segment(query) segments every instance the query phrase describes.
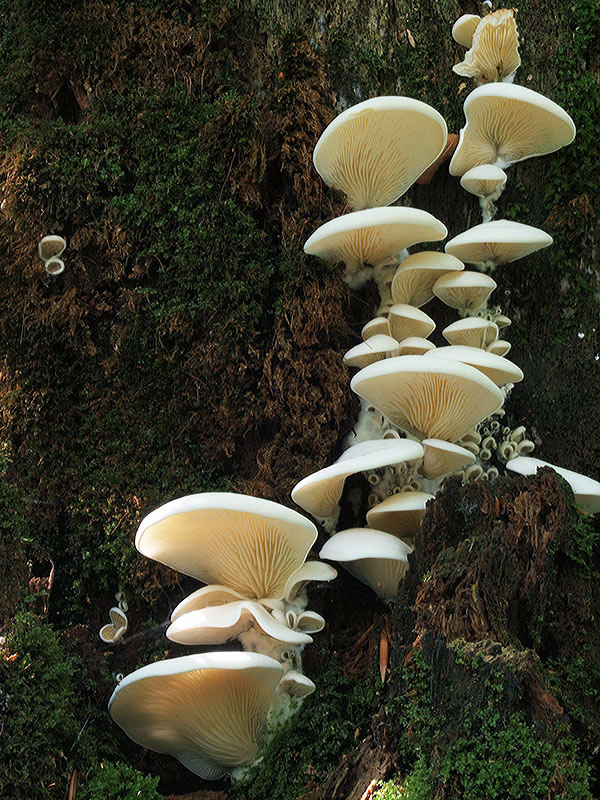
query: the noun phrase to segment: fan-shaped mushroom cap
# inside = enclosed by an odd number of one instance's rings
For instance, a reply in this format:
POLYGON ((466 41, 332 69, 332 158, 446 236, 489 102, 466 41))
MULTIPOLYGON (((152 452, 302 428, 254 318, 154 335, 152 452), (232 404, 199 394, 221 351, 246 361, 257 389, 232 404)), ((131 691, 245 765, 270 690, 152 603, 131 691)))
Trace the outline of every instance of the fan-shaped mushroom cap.
POLYGON ((133 741, 148 749, 174 756, 187 768, 206 780, 215 780, 225 775, 233 768, 250 762, 258 755, 258 748, 275 690, 283 674, 283 668, 277 661, 261 654, 238 652, 221 652, 191 655, 150 664, 126 676, 115 689, 110 699, 108 708, 113 719, 133 741))
POLYGON ((502 314, 495 314, 493 318, 493 322, 497 325, 499 329, 506 327, 511 325, 511 319, 506 316, 502 314))
POLYGON ((478 84, 485 84, 494 81, 501 81, 512 75, 520 65, 521 61, 518 51, 518 33, 513 9, 500 9, 485 16, 477 25, 472 37, 472 43, 462 62, 453 66, 453 71, 462 76, 474 78, 478 84))
POLYGON ((192 611, 203 609, 207 607, 223 605, 246 599, 243 595, 225 586, 217 585, 206 585, 193 592, 181 601, 171 613, 171 621, 175 621, 179 617, 192 611))
POLYGON ((572 142, 575 136, 575 126, 570 116, 559 106, 544 96, 522 86, 506 83, 491 83, 477 88, 469 94, 464 103, 464 111, 467 122, 461 131, 459 143, 450 163, 450 174, 462 177, 470 168, 483 164, 491 164, 502 168, 524 159, 551 153, 572 142))
POLYGON ((376 335, 384 335, 389 336, 390 332, 389 323, 386 317, 376 317, 364 325, 361 331, 361 336, 364 341, 366 341, 370 338, 376 335))
POLYGON ((432 287, 438 278, 451 271, 462 271, 465 265, 451 254, 431 251, 423 251, 409 256, 403 261, 394 274, 391 286, 392 297, 395 304, 406 304, 419 308, 433 298, 432 287))
POLYGON ((99 634, 100 639, 106 643, 116 643, 122 639, 127 630, 128 624, 127 615, 117 606, 110 608, 109 613, 111 623, 105 625, 100 629, 99 634))
POLYGON ((421 242, 442 240, 447 234, 447 228, 428 212, 413 208, 403 207, 382 207, 353 212, 331 220, 318 228, 305 243, 304 250, 307 254, 314 255, 331 262, 344 261, 348 272, 355 272, 367 265, 375 267, 394 263, 396 255, 406 248, 421 242))
POLYGON ((511 347, 511 343, 505 340, 497 339, 489 344, 486 349, 489 352, 499 356, 504 356, 510 351, 511 347))
POLYGON ((343 358, 344 363, 353 367, 363 367, 380 360, 391 354, 394 354, 398 348, 398 341, 392 337, 380 334, 372 336, 349 350, 345 354, 343 358))
POLYGON ((300 514, 277 503, 240 494, 214 492, 187 496, 170 502, 152 512, 142 522, 136 535, 135 545, 142 554, 207 583, 217 583, 231 588, 250 600, 266 597, 282 598, 287 580, 304 561, 316 537, 316 527, 300 514))
POLYGON ((339 532, 329 539, 320 552, 320 557, 338 562, 357 579, 367 585, 383 600, 392 600, 397 596, 398 584, 408 568, 408 555, 411 551, 411 547, 395 536, 368 528, 354 528, 339 532))
POLYGON ((484 164, 472 168, 463 175, 460 181, 461 186, 467 191, 479 197, 484 198, 492 197, 497 198, 504 187, 506 183, 507 177, 506 173, 499 167, 488 164, 484 164))
POLYGON ((482 18, 480 16, 471 14, 463 14, 454 24, 452 30, 452 36, 455 41, 466 48, 471 48, 474 33, 482 18))
POLYGON ((50 260, 52 258, 57 258, 62 254, 66 247, 66 240, 62 237, 58 235, 48 235, 41 239, 38 245, 38 253, 41 260, 46 261, 50 260))
POLYGON ((335 463, 304 478, 292 489, 292 498, 297 504, 317 518, 324 518, 330 515, 341 498, 345 479, 351 474, 413 460, 421 457, 424 451, 419 443, 405 439, 388 439, 384 440, 370 440, 358 443, 347 449, 335 463))
POLYGON ((396 426, 419 438, 438 438, 454 442, 500 407, 504 400, 504 394, 492 381, 476 369, 460 362, 449 359, 436 359, 434 354, 423 356, 402 356, 385 360, 364 368, 354 376, 351 382, 351 389, 378 409, 396 426))
POLYGON ((577 504, 586 512, 593 514, 600 512, 600 482, 581 474, 532 457, 518 456, 507 462, 506 466, 510 470, 523 475, 534 475, 540 467, 550 467, 563 477, 571 487, 577 504))
POLYGON ((397 349, 397 355, 421 355, 431 350, 435 349, 435 345, 431 342, 421 337, 408 337, 400 342, 397 349))
POLYGON ((439 358, 456 360, 479 370, 498 386, 520 382, 524 376, 522 370, 510 361, 502 357, 476 347, 460 346, 444 346, 435 349, 435 358, 439 358))
POLYGON ((459 234, 446 244, 445 249, 465 262, 496 266, 514 261, 552 244, 553 240, 551 236, 540 229, 520 223, 506 220, 499 220, 479 224, 459 234))
POLYGON ((475 461, 475 455, 463 447, 438 439, 425 439, 422 443, 424 448, 423 471, 426 477, 432 479, 437 479, 450 474, 475 461))
POLYGON ((413 538, 419 530, 420 522, 424 515, 427 502, 434 496, 424 492, 416 491, 414 492, 404 492, 392 495, 370 509, 367 513, 367 522, 373 528, 387 532, 402 539, 413 538))
POLYGON ((390 307, 388 317, 392 337, 399 342, 411 337, 425 338, 431 334, 435 328, 435 324, 434 320, 421 310, 411 305, 405 304, 395 304, 390 307))
POLYGON ((497 339, 499 331, 497 325, 487 320, 474 317, 468 317, 459 320, 447 326, 442 332, 445 339, 452 345, 463 345, 473 347, 486 348, 497 339))
POLYGON ((357 210, 388 205, 403 195, 419 176, 441 153, 446 143, 447 135, 446 123, 440 114, 425 103, 406 97, 389 96, 372 98, 349 108, 333 120, 318 140, 313 157, 314 165, 326 184, 345 193, 350 207, 357 210))
POLYGON ((465 271, 457 273, 450 273, 439 278, 434 285, 433 290, 434 294, 448 306, 458 309, 477 309, 485 303, 492 292, 497 286, 496 282, 488 275, 479 272, 465 271))
POLYGON ((266 635, 277 641, 299 645, 312 642, 312 638, 304 633, 295 631, 277 621, 259 602, 244 600, 192 611, 178 616, 167 629, 166 636, 172 641, 188 645, 210 645, 221 644, 236 638, 251 628, 258 628, 266 635))

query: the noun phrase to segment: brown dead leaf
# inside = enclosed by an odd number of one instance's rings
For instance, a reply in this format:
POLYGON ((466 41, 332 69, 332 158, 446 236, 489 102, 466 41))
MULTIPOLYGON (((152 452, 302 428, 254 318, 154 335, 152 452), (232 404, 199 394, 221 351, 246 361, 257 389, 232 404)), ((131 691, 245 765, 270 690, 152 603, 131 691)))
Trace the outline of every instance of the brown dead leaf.
POLYGON ((408 28, 407 30, 407 37, 409 42, 412 47, 412 48, 416 48, 416 46, 414 38, 410 30, 408 28))

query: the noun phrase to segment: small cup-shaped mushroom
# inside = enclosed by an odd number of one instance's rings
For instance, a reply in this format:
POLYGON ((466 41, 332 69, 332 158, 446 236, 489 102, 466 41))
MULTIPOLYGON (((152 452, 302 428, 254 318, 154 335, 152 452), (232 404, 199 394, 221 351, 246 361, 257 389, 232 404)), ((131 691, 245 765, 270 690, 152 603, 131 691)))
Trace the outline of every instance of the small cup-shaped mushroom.
POLYGON ((364 325, 361 331, 361 336, 364 341, 366 341, 370 338, 376 335, 381 335, 390 336, 390 330, 389 323, 386 317, 376 317, 364 325))
POLYGON ((474 78, 478 85, 497 81, 510 80, 520 65, 521 61, 518 51, 518 33, 513 9, 500 9, 485 16, 477 25, 473 34, 471 45, 462 62, 453 66, 453 71, 459 75, 474 78))
POLYGON ((368 528, 354 528, 335 533, 320 551, 320 557, 329 560, 336 561, 361 582, 367 584, 383 601, 391 601, 397 596, 398 585, 408 568, 408 555, 412 550, 405 542, 393 535, 368 528))
POLYGON ((472 310, 482 307, 497 286, 496 282, 488 275, 482 273, 470 271, 455 273, 450 273, 439 278, 434 285, 433 292, 441 301, 452 308, 461 310, 465 309, 472 310))
POLYGON ((336 462, 302 479, 292 490, 292 500, 316 518, 325 519, 333 512, 342 495, 345 480, 349 475, 420 458, 424 454, 420 444, 406 439, 367 440, 348 448, 336 462))
POLYGON ((343 358, 344 363, 352 367, 363 367, 376 362, 385 358, 389 355, 395 354, 398 348, 399 344, 397 340, 389 336, 378 334, 370 337, 346 352, 343 358))
POLYGON ((100 629, 99 634, 100 639, 106 643, 115 643, 121 640, 127 631, 128 623, 126 614, 119 608, 115 606, 109 610, 109 616, 112 622, 105 625, 100 629))
POLYGON ((486 347, 487 351, 496 355, 503 356, 507 355, 511 348, 511 343, 505 340, 497 339, 491 343, 486 347))
POLYGON ((309 695, 315 691, 316 687, 313 681, 306 676, 294 670, 288 670, 282 678, 277 688, 278 691, 286 694, 297 699, 300 699, 309 695))
POLYGON ((492 320, 498 327, 500 329, 507 327, 511 325, 511 320, 506 316, 502 314, 495 314, 492 320))
POLYGON ((420 491, 395 493, 367 511, 367 522, 372 528, 384 531, 405 540, 407 544, 412 545, 412 541, 419 529, 420 524, 425 512, 427 502, 434 496, 420 491))
POLYGON ((463 14, 454 24, 452 30, 452 36, 455 41, 466 48, 471 48, 474 34, 482 18, 480 16, 472 14, 463 14))
POLYGON ((405 304, 419 308, 434 297, 432 287, 438 278, 451 271, 460 271, 464 269, 464 264, 456 258, 446 253, 430 251, 423 251, 409 256, 403 260, 394 275, 391 286, 391 291, 394 304, 405 304))
POLYGON ((435 359, 435 350, 423 356, 402 356, 385 360, 362 369, 351 381, 351 389, 376 408, 395 426, 418 438, 438 438, 453 442, 457 440, 484 419, 500 408, 504 400, 504 394, 492 381, 476 369, 461 362, 448 359, 435 359))
POLYGON ((491 270, 497 266, 517 260, 552 244, 553 240, 551 236, 540 229, 520 223, 506 220, 498 220, 479 224, 459 234, 447 243, 445 249, 467 263, 478 264, 483 268, 491 270))
POLYGON ((426 477, 432 479, 439 479, 455 472, 465 466, 474 462, 476 456, 464 447, 437 439, 426 439, 422 442, 424 449, 424 454, 422 470, 426 477))
POLYGON ((497 200, 506 184, 507 175, 501 168, 488 164, 478 166, 474 167, 466 172, 462 177, 460 181, 461 186, 467 191, 481 198, 485 198, 491 201, 497 200))
POLYGON ((249 599, 283 598, 287 580, 302 564, 316 538, 316 527, 299 513, 274 502, 239 494, 216 492, 187 496, 170 502, 155 510, 143 520, 136 535, 135 545, 142 554, 207 583, 227 586, 249 599))
POLYGON ((456 346, 446 346, 435 349, 435 357, 453 359, 478 369, 498 386, 502 386, 508 383, 516 383, 521 381, 524 376, 522 370, 510 361, 502 357, 476 347, 456 346))
POLYGON ((287 643, 297 645, 311 643, 312 639, 308 634, 296 631, 281 623, 258 602, 246 600, 208 607, 183 614, 171 623, 166 632, 167 638, 177 643, 189 645, 212 645, 221 644, 239 638, 251 628, 255 632, 253 650, 275 657, 277 644, 287 643))
POLYGON ((41 260, 45 262, 53 258, 57 258, 57 260, 66 248, 66 240, 62 237, 58 235, 48 235, 41 239, 38 245, 38 253, 41 260))
POLYGON ((442 332, 445 339, 452 345, 461 345, 486 349, 491 344, 497 339, 499 331, 497 325, 488 320, 482 319, 475 317, 469 317, 459 320, 447 326, 442 332))
POLYGON ((525 456, 518 456, 508 461, 506 466, 510 470, 523 475, 534 475, 540 467, 550 467, 568 482, 573 492, 576 504, 588 513, 593 514, 600 512, 600 482, 582 474, 560 467, 536 458, 525 456))
POLYGON ((52 257, 44 262, 45 269, 48 274, 53 276, 61 274, 65 268, 65 264, 60 258, 52 257))
POLYGON ((411 337, 426 338, 432 333, 435 328, 435 321, 428 315, 419 309, 407 304, 395 304, 390 307, 388 317, 392 337, 399 342, 411 337))
POLYGON ((377 267, 396 263, 395 256, 406 248, 418 243, 428 241, 439 241, 447 236, 447 229, 441 222, 427 212, 418 209, 405 207, 385 207, 383 208, 372 208, 347 214, 329 221, 321 226, 309 237, 304 246, 305 252, 331 262, 344 261, 348 274, 359 272, 366 266, 377 267))
POLYGON ((218 780, 236 767, 248 764, 257 757, 275 690, 284 673, 280 663, 262 654, 238 652, 219 652, 191 655, 150 664, 126 676, 115 689, 110 699, 108 708, 113 719, 134 742, 151 750, 175 756, 187 769, 206 780, 218 780))
POLYGON ((570 116, 559 106, 547 98, 525 87, 506 83, 491 83, 479 87, 469 94, 464 103, 464 111, 467 122, 460 134, 459 144, 450 162, 450 174, 462 177, 470 168, 483 164, 490 164, 504 168, 511 164, 531 157, 540 156, 553 152, 572 142, 575 136, 575 126, 570 116))
POLYGON ((435 349, 435 345, 431 342, 421 337, 408 337, 399 343, 396 354, 399 356, 402 355, 421 355, 431 350, 435 349))
POLYGON ((402 196, 421 174, 441 153, 446 143, 447 135, 446 123, 439 113, 423 102, 406 97, 386 96, 369 99, 349 108, 333 120, 318 140, 313 157, 315 168, 327 185, 346 194, 349 206, 355 210, 386 206, 402 196))

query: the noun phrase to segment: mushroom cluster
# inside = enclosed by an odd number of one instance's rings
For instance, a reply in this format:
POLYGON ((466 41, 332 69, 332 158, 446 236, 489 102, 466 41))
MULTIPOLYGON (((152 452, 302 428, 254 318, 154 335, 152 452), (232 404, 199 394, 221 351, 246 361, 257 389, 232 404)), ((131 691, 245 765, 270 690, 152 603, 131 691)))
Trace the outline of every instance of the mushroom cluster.
POLYGON ((136 548, 144 555, 207 584, 186 597, 174 610, 166 634, 171 641, 194 646, 214 646, 238 639, 244 652, 209 652, 162 661, 139 669, 118 683, 108 706, 112 717, 133 740, 148 748, 173 755, 196 774, 213 780, 255 759, 270 716, 288 710, 291 698, 299 699, 313 692, 315 686, 301 671, 301 650, 326 623, 319 614, 307 610, 306 584, 312 580, 330 581, 337 572, 324 562, 305 560, 317 536, 315 525, 299 513, 274 502, 238 494, 216 492, 186 496, 170 502, 150 513, 141 523, 135 538, 136 548))
POLYGON ((477 15, 463 15, 455 24, 452 30, 453 38, 468 50, 463 61, 452 68, 458 75, 474 78, 477 88, 466 97, 464 105, 466 124, 461 131, 458 145, 450 163, 450 174, 461 177, 461 186, 467 191, 479 197, 484 223, 492 219, 496 210, 494 204, 499 198, 507 179, 504 170, 512 164, 526 159, 551 153, 572 142, 575 136, 575 126, 570 116, 557 104, 535 91, 512 83, 521 61, 518 51, 518 33, 513 9, 500 9, 480 19, 477 15))

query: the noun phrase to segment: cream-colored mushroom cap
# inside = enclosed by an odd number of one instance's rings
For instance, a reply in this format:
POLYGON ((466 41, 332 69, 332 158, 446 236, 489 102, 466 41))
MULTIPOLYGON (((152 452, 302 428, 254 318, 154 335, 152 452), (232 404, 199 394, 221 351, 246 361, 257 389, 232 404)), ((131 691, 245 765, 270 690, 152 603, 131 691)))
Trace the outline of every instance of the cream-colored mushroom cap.
POLYGON ((453 66, 453 71, 461 76, 474 78, 478 84, 485 84, 494 81, 501 81, 512 75, 520 65, 521 61, 518 50, 518 33, 513 9, 500 9, 485 16, 478 24, 473 34, 471 45, 462 62, 453 66))
POLYGON ((406 304, 419 308, 434 297, 432 287, 438 278, 451 271, 462 271, 465 265, 451 254, 431 251, 423 251, 409 256, 403 261, 394 274, 391 286, 392 297, 395 304, 406 304))
POLYGON ((447 235, 447 228, 428 212, 413 208, 403 207, 382 207, 353 212, 331 220, 320 227, 309 237, 304 246, 305 253, 333 262, 344 261, 348 272, 355 272, 367 265, 375 267, 395 263, 395 256, 404 249, 418 243, 429 241, 439 241, 447 235))
POLYGON ((135 545, 142 554, 209 584, 217 583, 229 587, 249 599, 268 597, 282 598, 287 580, 304 561, 317 536, 315 526, 299 513, 273 502, 240 494, 214 492, 188 496, 170 502, 152 512, 142 522, 136 535, 135 545))
POLYGON ((455 41, 466 48, 470 48, 472 44, 473 36, 478 25, 481 20, 481 16, 470 14, 463 14, 454 24, 452 30, 452 36, 455 41))
POLYGON ((44 262, 46 272, 50 275, 58 275, 62 273, 65 268, 64 261, 56 257, 52 257, 44 262))
POLYGON ((507 176, 505 172, 500 168, 489 164, 484 164, 472 168, 463 175, 460 181, 461 186, 467 191, 479 197, 484 198, 495 196, 499 196, 499 194, 506 184, 507 176))
POLYGON ((483 164, 491 164, 502 168, 524 159, 551 153, 572 142, 575 136, 575 126, 570 116, 559 106, 544 96, 522 86, 505 83, 491 83, 477 88, 465 99, 464 110, 467 122, 461 131, 459 143, 450 163, 450 174, 462 177, 470 168, 483 164))
POLYGON ((445 358, 458 361, 478 369, 498 386, 502 386, 508 383, 516 383, 521 381, 524 376, 520 368, 507 359, 476 347, 460 346, 444 346, 435 349, 435 358, 445 358))
POLYGON ((354 528, 339 532, 329 539, 320 552, 320 557, 340 563, 344 568, 360 581, 369 586, 381 600, 392 600, 397 596, 398 584, 408 568, 408 555, 411 551, 411 547, 395 536, 384 532, 367 528, 354 528))
POLYGON ((394 304, 389 308, 388 319, 392 337, 399 342, 410 337, 426 338, 432 333, 435 328, 435 323, 433 319, 424 312, 419 309, 407 304, 394 304))
POLYGON ((534 475, 540 467, 550 467, 563 477, 571 487, 577 504, 586 512, 593 514, 600 512, 600 482, 582 474, 557 466, 539 459, 525 456, 518 456, 508 461, 506 465, 508 469, 523 475, 534 475))
POLYGON ((420 523, 425 513, 425 508, 428 501, 434 496, 424 492, 416 491, 414 492, 404 492, 392 495, 370 509, 367 513, 367 522, 373 528, 387 532, 402 539, 414 538, 419 529, 420 523))
POLYGON ((473 347, 485 348, 497 339, 499 332, 497 325, 488 320, 482 319, 475 317, 469 317, 459 320, 447 326, 442 332, 445 339, 452 345, 463 345, 473 347))
POLYGON ((190 611, 177 617, 166 630, 166 637, 177 643, 189 645, 211 645, 222 644, 237 638, 251 628, 259 629, 267 636, 278 641, 297 645, 311 643, 312 639, 308 634, 296 631, 280 623, 259 602, 246 600, 190 611))
POLYGON ((486 349, 489 352, 499 356, 505 356, 510 350, 512 345, 508 341, 497 339, 488 345, 486 349))
POLYGON ((57 258, 62 254, 66 247, 66 240, 62 237, 58 235, 48 235, 41 239, 38 245, 38 255, 43 261, 47 261, 53 258, 57 258))
POLYGON ((379 334, 371 337, 352 348, 346 352, 343 358, 344 363, 353 367, 363 367, 380 360, 391 354, 395 354, 398 348, 398 341, 390 336, 379 334))
POLYGON ((133 741, 148 749, 174 756, 188 769, 206 780, 218 780, 235 767, 249 763, 256 757, 275 690, 283 674, 283 667, 272 658, 256 653, 232 652, 217 652, 191 655, 154 663, 137 670, 124 678, 112 693, 108 708, 113 719, 133 741))
POLYGON ((439 438, 453 443, 500 407, 504 400, 504 394, 492 381, 475 368, 455 360, 435 358, 436 350, 422 356, 402 356, 385 360, 364 368, 354 376, 351 382, 351 389, 376 408, 396 426, 419 438, 439 438))
POLYGON ((347 449, 335 463, 304 478, 292 489, 292 498, 297 504, 317 518, 324 518, 330 515, 342 496, 345 479, 350 475, 367 470, 375 469, 421 458, 424 452, 420 444, 406 439, 387 439, 363 441, 347 449))
POLYGON ((552 244, 553 240, 551 236, 540 229, 521 223, 505 220, 497 220, 477 225, 459 234, 446 244, 445 249, 465 262, 496 266, 514 261, 552 244))
POLYGON ((116 606, 109 609, 109 616, 112 622, 105 625, 100 629, 99 634, 100 639, 106 643, 115 643, 121 640, 127 631, 128 623, 126 613, 116 606))
POLYGON ((421 355, 431 350, 435 349, 435 345, 431 342, 421 337, 408 337, 400 342, 397 349, 397 355, 421 355))
POLYGON ((450 273, 439 278, 434 285, 433 290, 434 294, 448 306, 458 309, 477 309, 485 303, 490 295, 497 286, 496 282, 488 275, 479 272, 465 271, 458 273, 450 273))
POLYGON ((385 206, 402 196, 421 174, 442 152, 447 140, 447 126, 442 116, 434 109, 420 101, 408 97, 386 96, 366 100, 348 109, 333 120, 320 137, 315 148, 313 158, 316 169, 327 185, 346 194, 349 206, 355 210, 385 206))
POLYGON ((361 331, 361 336, 364 341, 366 341, 370 338, 376 335, 384 335, 389 336, 390 332, 389 323, 386 317, 376 317, 364 325, 361 331))
POLYGON ((475 460, 475 455, 463 447, 438 439, 425 439, 422 443, 424 448, 423 471, 426 477, 432 479, 437 479, 455 472, 468 464, 472 464, 475 460))
POLYGON ((316 687, 313 681, 306 676, 293 670, 288 670, 284 675, 279 683, 278 690, 286 693, 291 696, 299 699, 311 694, 315 691, 316 687))
POLYGON ((203 587, 193 592, 181 601, 171 613, 171 621, 175 621, 180 616, 195 610, 203 609, 207 607, 223 605, 246 599, 243 595, 225 586, 212 584, 203 587))

